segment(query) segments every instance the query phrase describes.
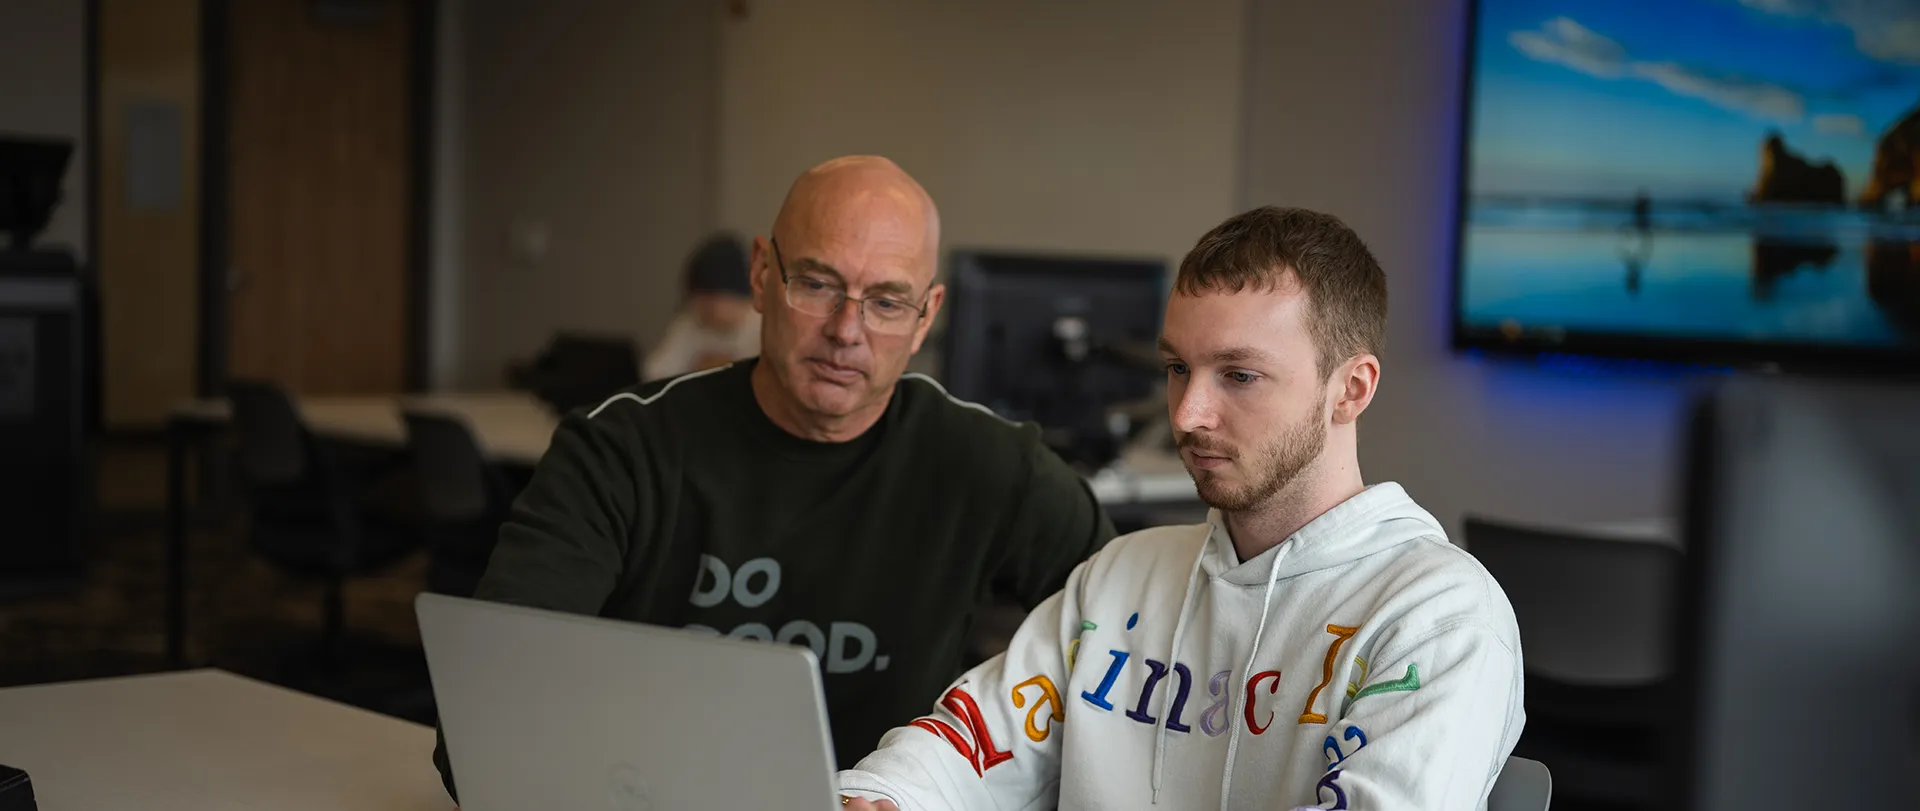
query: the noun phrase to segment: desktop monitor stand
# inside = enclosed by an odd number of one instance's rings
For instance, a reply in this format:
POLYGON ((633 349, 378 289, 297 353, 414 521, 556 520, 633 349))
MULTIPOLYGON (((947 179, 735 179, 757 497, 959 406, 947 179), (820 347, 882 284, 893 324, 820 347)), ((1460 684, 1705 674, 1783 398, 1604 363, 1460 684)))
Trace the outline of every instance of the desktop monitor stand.
POLYGON ((0 250, 0 446, 7 449, 0 463, 0 515, 6 515, 7 526, 0 534, 0 597, 65 591, 77 583, 81 568, 80 528, 90 487, 91 383, 88 371, 94 307, 91 292, 71 253, 59 250, 0 250))

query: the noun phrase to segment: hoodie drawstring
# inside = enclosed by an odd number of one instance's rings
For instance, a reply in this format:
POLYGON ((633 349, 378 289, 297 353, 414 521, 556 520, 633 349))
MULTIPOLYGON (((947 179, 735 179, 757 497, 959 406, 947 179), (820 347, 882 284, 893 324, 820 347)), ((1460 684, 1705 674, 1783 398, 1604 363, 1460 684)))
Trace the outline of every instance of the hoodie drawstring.
MULTIPOLYGON (((1212 527, 1196 555, 1188 576, 1182 602, 1177 617, 1172 640, 1172 652, 1169 657, 1170 662, 1180 651, 1187 624, 1188 610, 1193 592, 1193 583, 1212 544, 1212 527)), ((1162 779, 1164 755, 1168 724, 1162 723, 1157 726, 1153 764, 1151 776, 1152 804, 1158 805, 1162 779)), ((1172 699, 1173 687, 1169 684, 1166 698, 1160 706, 1161 717, 1165 718, 1168 706, 1172 699)))
MULTIPOLYGON (((1284 541, 1281 548, 1276 551, 1271 564, 1258 626, 1243 674, 1247 679, 1252 676, 1264 632, 1281 562, 1294 544, 1284 541)), ((1229 807, 1232 775, 1237 752, 1240 724, 1230 724, 1231 729, 1225 767, 1222 779, 1220 809, 1226 811, 1229 807)), ((1250 689, 1244 698, 1250 705, 1254 698, 1250 689)))

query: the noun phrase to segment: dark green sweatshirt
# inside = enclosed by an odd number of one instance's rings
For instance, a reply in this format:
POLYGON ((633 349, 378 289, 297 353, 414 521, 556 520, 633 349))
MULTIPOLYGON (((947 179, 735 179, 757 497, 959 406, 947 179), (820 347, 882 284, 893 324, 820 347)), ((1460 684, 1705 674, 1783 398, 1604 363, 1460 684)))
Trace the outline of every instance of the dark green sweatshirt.
MULTIPOLYGON (((928 377, 905 375, 880 421, 857 440, 823 444, 797 438, 774 425, 754 402, 750 359, 725 369, 647 384, 563 420, 526 491, 517 499, 477 594, 483 599, 810 646, 819 655, 837 760, 847 766, 871 751, 883 733, 925 713, 961 671, 972 615, 989 594, 1010 595, 1030 607, 1061 588, 1070 570, 1115 534, 1084 480, 1041 443, 1037 426, 1007 422, 984 408, 955 400, 928 377)), ((435 758, 451 792, 454 785, 441 747, 435 758)))

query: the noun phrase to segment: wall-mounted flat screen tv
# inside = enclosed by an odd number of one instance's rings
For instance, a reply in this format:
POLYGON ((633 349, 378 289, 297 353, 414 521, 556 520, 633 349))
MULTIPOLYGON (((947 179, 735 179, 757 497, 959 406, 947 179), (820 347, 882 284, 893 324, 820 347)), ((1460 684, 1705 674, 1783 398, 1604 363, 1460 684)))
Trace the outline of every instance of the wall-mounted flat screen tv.
POLYGON ((1453 342, 1459 347, 1605 355, 1746 366, 1920 370, 1920 0, 1470 0, 1453 342))

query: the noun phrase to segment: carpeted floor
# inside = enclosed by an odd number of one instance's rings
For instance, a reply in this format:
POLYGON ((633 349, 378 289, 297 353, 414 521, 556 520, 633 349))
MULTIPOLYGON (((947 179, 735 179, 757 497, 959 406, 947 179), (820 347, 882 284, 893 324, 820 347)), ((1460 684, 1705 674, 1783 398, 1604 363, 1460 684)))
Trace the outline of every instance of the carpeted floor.
MULTIPOLYGON (((243 541, 244 516, 215 509, 197 515, 189 546, 189 658, 195 665, 217 667, 394 715, 425 721, 432 720, 430 693, 411 601, 422 588, 425 554, 417 552, 376 577, 350 581, 347 587, 348 644, 325 673, 309 666, 319 638, 321 603, 320 584, 291 577, 248 553, 243 541)), ((79 582, 50 595, 0 597, 0 687, 164 670, 164 449, 157 440, 115 440, 104 443, 98 457, 98 509, 85 539, 87 567, 79 582)))

